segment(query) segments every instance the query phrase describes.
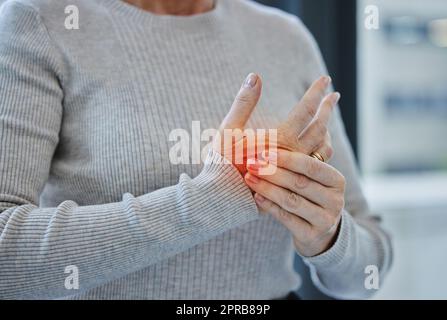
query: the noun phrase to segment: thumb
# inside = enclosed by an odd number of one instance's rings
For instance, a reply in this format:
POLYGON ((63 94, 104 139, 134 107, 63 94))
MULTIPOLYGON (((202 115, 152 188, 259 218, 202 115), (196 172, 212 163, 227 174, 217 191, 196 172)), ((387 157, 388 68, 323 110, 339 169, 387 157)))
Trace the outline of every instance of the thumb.
POLYGON ((242 129, 244 128, 254 109, 259 100, 261 94, 262 82, 259 76, 251 72, 247 77, 237 95, 229 112, 225 118, 221 125, 221 129, 242 129))

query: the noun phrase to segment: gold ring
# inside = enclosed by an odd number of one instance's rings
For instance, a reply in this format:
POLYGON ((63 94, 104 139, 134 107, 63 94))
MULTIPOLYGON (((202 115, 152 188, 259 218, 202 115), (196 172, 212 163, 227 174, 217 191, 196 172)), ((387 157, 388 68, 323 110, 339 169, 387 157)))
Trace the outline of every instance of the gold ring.
POLYGON ((322 161, 320 162, 325 162, 325 160, 321 154, 317 152, 312 152, 310 156, 316 159, 322 161))

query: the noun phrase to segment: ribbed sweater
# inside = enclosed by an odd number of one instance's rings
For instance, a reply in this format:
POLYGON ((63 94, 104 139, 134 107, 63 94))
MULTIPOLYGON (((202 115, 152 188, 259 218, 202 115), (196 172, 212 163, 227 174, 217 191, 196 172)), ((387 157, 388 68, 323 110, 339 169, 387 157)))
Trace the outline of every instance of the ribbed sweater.
MULTIPOLYGON (((282 297, 299 286, 300 279, 293 267, 295 252, 289 232, 270 216, 260 216, 251 193, 236 168, 222 162, 219 154, 211 151, 205 164, 171 164, 168 153, 173 144, 168 135, 175 129, 191 130, 192 121, 200 121, 202 129, 217 128, 228 111, 242 81, 249 72, 260 73, 264 83, 263 96, 249 124, 254 128, 273 127, 283 121, 311 83, 326 71, 316 44, 298 18, 249 1, 218 0, 213 11, 189 17, 155 15, 118 0, 4 0, 0 12, 0 298, 28 299, 269 299, 282 297), (65 29, 67 5, 76 5, 79 11, 79 29, 65 29), (79 289, 66 286, 69 265, 79 270, 79 289)), ((338 237, 333 247, 320 255, 303 259, 311 268, 314 282, 325 292, 338 298, 363 298, 373 294, 364 285, 366 266, 377 265, 382 280, 392 259, 389 238, 370 214, 360 187, 352 154, 338 110, 330 123, 335 153, 332 163, 347 179, 346 204, 338 237)))

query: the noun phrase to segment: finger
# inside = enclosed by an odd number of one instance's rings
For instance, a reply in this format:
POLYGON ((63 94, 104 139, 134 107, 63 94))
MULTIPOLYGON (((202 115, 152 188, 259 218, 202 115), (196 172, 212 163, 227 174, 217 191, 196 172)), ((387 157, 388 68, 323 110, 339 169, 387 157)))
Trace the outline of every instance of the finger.
POLYGON ((299 137, 300 145, 300 151, 306 154, 310 154, 318 149, 317 148, 323 144, 327 134, 328 130, 329 121, 333 110, 335 106, 338 102, 340 98, 340 94, 337 92, 328 95, 324 98, 319 108, 317 113, 310 123, 302 132, 299 137))
POLYGON ((229 112, 221 125, 221 129, 243 129, 251 115, 259 100, 261 93, 262 86, 262 82, 259 76, 251 72, 247 77, 237 95, 229 112))
POLYGON ((321 208, 299 195, 286 189, 279 187, 269 182, 248 173, 245 176, 245 181, 252 190, 273 202, 285 210, 307 221, 312 225, 319 226, 325 225, 327 213, 321 208))
POLYGON ((287 122, 288 123, 300 133, 304 130, 314 117, 319 107, 329 85, 331 81, 331 78, 327 76, 321 77, 312 84, 298 104, 291 112, 288 117, 287 122))
POLYGON ((336 169, 328 164, 301 153, 278 149, 276 154, 272 157, 275 161, 276 165, 281 168, 287 169, 296 173, 304 175, 311 179, 328 187, 337 188, 344 188, 345 180, 342 174, 336 169))
POLYGON ((327 131, 326 138, 323 143, 316 151, 317 152, 321 155, 325 162, 329 162, 332 157, 334 152, 332 146, 331 136, 330 135, 327 131))
POLYGON ((289 190, 300 195, 319 206, 326 209, 331 209, 332 197, 333 192, 328 188, 316 182, 301 174, 297 174, 289 170, 282 168, 276 168, 275 173, 271 175, 261 175, 259 169, 261 165, 258 162, 252 165, 250 163, 247 167, 249 173, 258 177, 275 185, 289 190))
POLYGON ((255 194, 255 200, 258 206, 261 211, 266 212, 270 214, 290 231, 295 234, 295 233, 303 235, 309 234, 312 228, 312 227, 308 222, 301 218, 288 212, 280 207, 276 204, 269 200, 259 194, 255 194))

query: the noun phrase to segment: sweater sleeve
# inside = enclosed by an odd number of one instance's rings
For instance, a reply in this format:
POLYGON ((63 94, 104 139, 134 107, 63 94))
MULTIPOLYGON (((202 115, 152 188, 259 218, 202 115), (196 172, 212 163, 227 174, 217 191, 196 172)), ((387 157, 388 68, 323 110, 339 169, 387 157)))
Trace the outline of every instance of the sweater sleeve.
MULTIPOLYGON (((392 261, 392 248, 390 238, 380 225, 380 219, 371 213, 360 186, 358 171, 351 147, 347 138, 343 123, 338 108, 331 119, 330 130, 334 152, 334 156, 329 163, 339 170, 346 178, 345 208, 342 214, 341 225, 337 240, 329 250, 318 256, 302 259, 310 268, 313 282, 321 291, 330 296, 341 299, 349 299, 368 298, 377 290, 368 290, 365 286, 365 281, 368 275, 366 271, 368 266, 376 266, 379 272, 379 284, 383 281, 392 261)), ((321 54, 315 41, 309 32, 299 20, 300 44, 301 65, 305 68, 304 73, 307 77, 305 86, 307 87, 320 76, 327 73, 321 54)))
POLYGON ((200 175, 193 179, 186 175, 181 175, 178 184, 139 196, 124 194, 121 202, 100 205, 80 206, 69 199, 52 208, 40 208, 38 198, 48 178, 53 154, 57 145, 62 116, 63 91, 61 87, 61 65, 45 27, 36 11, 15 1, 8 1, 0 8, 0 298, 57 298, 79 293, 148 266, 256 218, 257 209, 250 192, 236 168, 225 161, 219 154, 211 152, 200 175), (70 266, 76 266, 79 272, 79 290, 66 290, 66 268, 70 266))

